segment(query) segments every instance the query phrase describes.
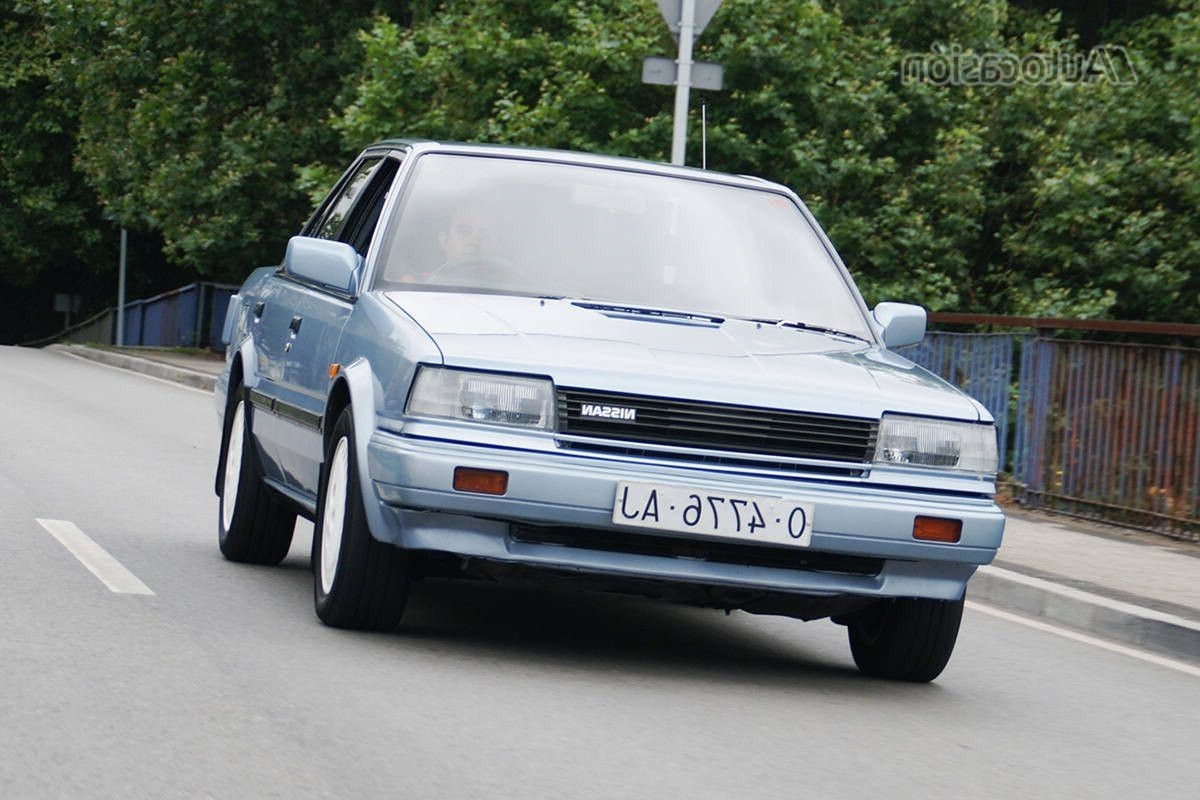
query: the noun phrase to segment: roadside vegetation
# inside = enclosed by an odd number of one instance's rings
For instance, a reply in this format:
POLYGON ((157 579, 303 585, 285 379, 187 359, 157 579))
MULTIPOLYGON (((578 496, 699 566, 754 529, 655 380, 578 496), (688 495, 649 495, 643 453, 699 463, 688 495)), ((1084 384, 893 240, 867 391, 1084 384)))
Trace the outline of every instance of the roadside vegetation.
MULTIPOLYGON (((652 0, 403 2, 280 0, 165 2, 158 0, 0 0, 0 249, 0 287, 5 299, 0 341, 18 340, 57 326, 48 297, 57 290, 84 293, 84 312, 110 304, 115 293, 116 231, 122 224, 132 232, 131 289, 153 291, 198 278, 238 282, 253 266, 279 261, 281 242, 298 227, 348 156, 380 137, 413 136, 551 146, 666 160, 669 153, 673 90, 639 83, 642 57, 673 54, 673 43, 652 0)), ((696 58, 725 64, 725 90, 693 93, 689 164, 699 164, 699 107, 707 104, 709 168, 760 175, 795 187, 830 233, 869 299, 918 302, 934 310, 1200 322, 1200 0, 1059 3, 992 0, 727 0, 697 43, 696 58), (901 79, 903 59, 941 45, 972 53, 1087 55, 1096 44, 1125 47, 1138 81, 1087 80, 1003 85, 943 85, 901 79)))

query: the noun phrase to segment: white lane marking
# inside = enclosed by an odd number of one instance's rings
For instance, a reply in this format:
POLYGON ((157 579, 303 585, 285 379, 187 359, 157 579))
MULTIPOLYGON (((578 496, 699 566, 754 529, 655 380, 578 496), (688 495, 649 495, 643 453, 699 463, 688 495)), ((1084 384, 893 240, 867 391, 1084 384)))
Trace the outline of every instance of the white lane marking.
POLYGON ((1191 664, 1115 643, 1041 621, 1002 610, 973 601, 967 601, 967 608, 1002 619, 1075 641, 1093 646, 1188 674, 1194 677, 1200 677, 1200 667, 1191 664))
POLYGON ((114 593, 145 595, 154 595, 155 593, 102 547, 88 536, 71 521, 40 519, 35 520, 53 536, 114 593))
POLYGON ((73 359, 86 363, 116 371, 128 375, 135 375, 170 386, 198 393, 211 398, 213 392, 162 378, 137 371, 116 366, 84 357, 67 351, 55 350, 56 352, 73 359))
POLYGON ((1004 580, 1017 583, 1067 598, 1110 609, 1122 613, 1142 618, 1151 619, 1175 626, 1200 631, 1200 623, 1171 614, 1113 599, 1089 592, 998 567, 990 565, 980 567, 979 572, 993 575, 1004 580))

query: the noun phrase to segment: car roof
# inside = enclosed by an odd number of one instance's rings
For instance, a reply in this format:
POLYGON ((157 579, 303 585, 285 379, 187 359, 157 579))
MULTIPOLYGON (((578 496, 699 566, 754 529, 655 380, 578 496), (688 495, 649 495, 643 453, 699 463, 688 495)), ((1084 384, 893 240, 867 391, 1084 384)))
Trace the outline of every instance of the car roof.
POLYGON ((415 155, 432 152, 528 159, 651 173, 761 189, 769 189, 794 196, 794 192, 786 186, 755 176, 730 174, 692 167, 674 165, 629 157, 615 156, 558 149, 484 143, 448 142, 417 138, 393 138, 379 141, 365 148, 364 152, 382 149, 400 149, 409 151, 415 155))

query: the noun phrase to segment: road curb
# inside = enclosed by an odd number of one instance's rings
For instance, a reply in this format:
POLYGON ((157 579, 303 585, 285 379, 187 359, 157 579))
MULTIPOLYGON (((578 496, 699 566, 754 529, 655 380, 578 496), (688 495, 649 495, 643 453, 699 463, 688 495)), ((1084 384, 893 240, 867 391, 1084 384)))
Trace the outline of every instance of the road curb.
POLYGON ((1112 640, 1164 654, 1200 662, 1200 623, 1175 615, 1095 594, 1040 578, 993 566, 979 568, 969 585, 968 598, 1060 624, 1112 640))
POLYGON ((55 344, 46 348, 111 366, 137 372, 205 391, 214 391, 216 376, 152 360, 92 347, 55 344))

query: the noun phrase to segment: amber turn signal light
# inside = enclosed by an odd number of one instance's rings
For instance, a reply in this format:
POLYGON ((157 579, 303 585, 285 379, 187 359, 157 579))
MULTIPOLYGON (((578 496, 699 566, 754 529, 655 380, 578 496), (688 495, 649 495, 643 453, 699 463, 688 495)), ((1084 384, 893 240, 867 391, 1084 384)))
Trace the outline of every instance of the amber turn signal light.
POLYGON ((503 471, 464 467, 459 466, 454 469, 453 489, 459 491, 495 495, 503 495, 507 492, 508 473, 503 471))
POLYGON ((962 520, 919 516, 914 520, 913 535, 914 539, 946 543, 956 543, 961 540, 962 520))

